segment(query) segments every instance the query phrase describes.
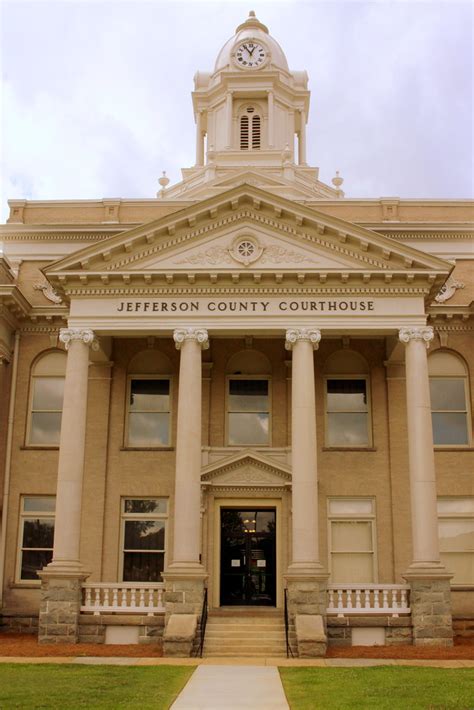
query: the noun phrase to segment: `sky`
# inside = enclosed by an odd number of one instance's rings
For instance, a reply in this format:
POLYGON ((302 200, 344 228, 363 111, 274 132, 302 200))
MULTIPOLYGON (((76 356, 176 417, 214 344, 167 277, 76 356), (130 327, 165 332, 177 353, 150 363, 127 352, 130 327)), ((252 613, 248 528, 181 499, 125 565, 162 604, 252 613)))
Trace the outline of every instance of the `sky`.
POLYGON ((159 188, 157 179, 165 169, 173 184, 180 180, 180 168, 193 166, 195 151, 195 131, 191 100, 194 72, 211 70, 221 47, 253 8, 285 51, 291 70, 308 70, 311 105, 307 135, 308 164, 320 167, 320 179, 329 184, 337 169, 344 179, 346 197, 464 198, 473 196, 473 2, 467 1, 380 0, 369 2, 329 0, 223 0, 212 2, 169 0, 58 0, 54 2, 3 0, 0 5, 1 21, 1 221, 8 217, 7 198, 52 199, 153 198, 159 188))

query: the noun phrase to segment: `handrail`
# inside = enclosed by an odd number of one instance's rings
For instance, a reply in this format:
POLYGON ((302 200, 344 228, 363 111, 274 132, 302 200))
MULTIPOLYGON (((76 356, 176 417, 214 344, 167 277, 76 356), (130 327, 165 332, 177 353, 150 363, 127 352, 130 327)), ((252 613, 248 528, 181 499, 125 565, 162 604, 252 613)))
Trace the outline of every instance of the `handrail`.
POLYGON ((293 659, 294 655, 289 641, 289 626, 288 603, 288 590, 286 587, 284 590, 284 615, 285 629, 286 649, 286 653, 288 659, 291 656, 293 659))
POLYGON ((200 625, 200 641, 198 650, 200 658, 202 658, 204 645, 206 628, 208 615, 208 591, 206 586, 204 590, 203 606, 202 607, 200 625))

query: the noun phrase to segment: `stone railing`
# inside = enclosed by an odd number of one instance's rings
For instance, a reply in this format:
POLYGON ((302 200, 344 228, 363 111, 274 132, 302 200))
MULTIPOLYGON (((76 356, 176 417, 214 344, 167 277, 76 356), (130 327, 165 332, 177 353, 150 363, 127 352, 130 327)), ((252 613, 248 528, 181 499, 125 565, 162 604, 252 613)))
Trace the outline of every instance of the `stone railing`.
POLYGON ((411 612, 409 604, 409 586, 398 584, 366 584, 338 585, 330 584, 327 591, 328 599, 327 614, 336 614, 340 617, 357 614, 364 615, 384 614, 396 617, 400 614, 407 614, 411 612))
POLYGON ((164 587, 163 583, 86 583, 82 585, 83 595, 81 609, 81 613, 88 612, 97 615, 104 613, 146 614, 150 615, 164 613, 163 595, 164 587))

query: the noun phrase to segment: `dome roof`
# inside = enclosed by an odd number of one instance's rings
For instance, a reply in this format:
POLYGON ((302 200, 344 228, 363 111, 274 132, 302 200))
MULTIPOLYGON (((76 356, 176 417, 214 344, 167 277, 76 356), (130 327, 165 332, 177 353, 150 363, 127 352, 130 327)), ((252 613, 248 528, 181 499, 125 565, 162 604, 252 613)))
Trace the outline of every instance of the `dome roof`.
POLYGON ((289 68, 284 52, 278 43, 269 33, 267 27, 256 18, 255 12, 250 11, 249 16, 246 21, 239 25, 236 29, 235 35, 228 40, 220 51, 216 60, 214 72, 216 72, 225 68, 231 64, 231 56, 234 46, 247 38, 251 38, 262 41, 268 48, 271 54, 271 64, 288 72, 289 68))

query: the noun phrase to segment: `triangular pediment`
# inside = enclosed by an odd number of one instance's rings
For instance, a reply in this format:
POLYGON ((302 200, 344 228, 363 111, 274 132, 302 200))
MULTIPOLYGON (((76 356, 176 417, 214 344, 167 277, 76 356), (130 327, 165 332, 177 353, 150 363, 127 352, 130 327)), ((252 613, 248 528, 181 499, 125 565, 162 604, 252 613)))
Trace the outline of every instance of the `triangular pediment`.
POLYGON ((217 486, 282 487, 291 483, 291 473, 289 467, 253 451, 246 451, 227 457, 207 466, 201 471, 201 484, 217 486))
POLYGON ((271 269, 301 271, 384 271, 433 270, 446 276, 453 266, 443 260, 396 242, 385 236, 268 192, 245 184, 146 224, 141 225, 81 250, 46 267, 44 271, 50 280, 61 274, 124 273, 166 273, 184 271, 203 272, 227 270, 238 271, 271 269), (246 234, 255 239, 258 259, 240 260, 231 253, 237 239, 246 234))

